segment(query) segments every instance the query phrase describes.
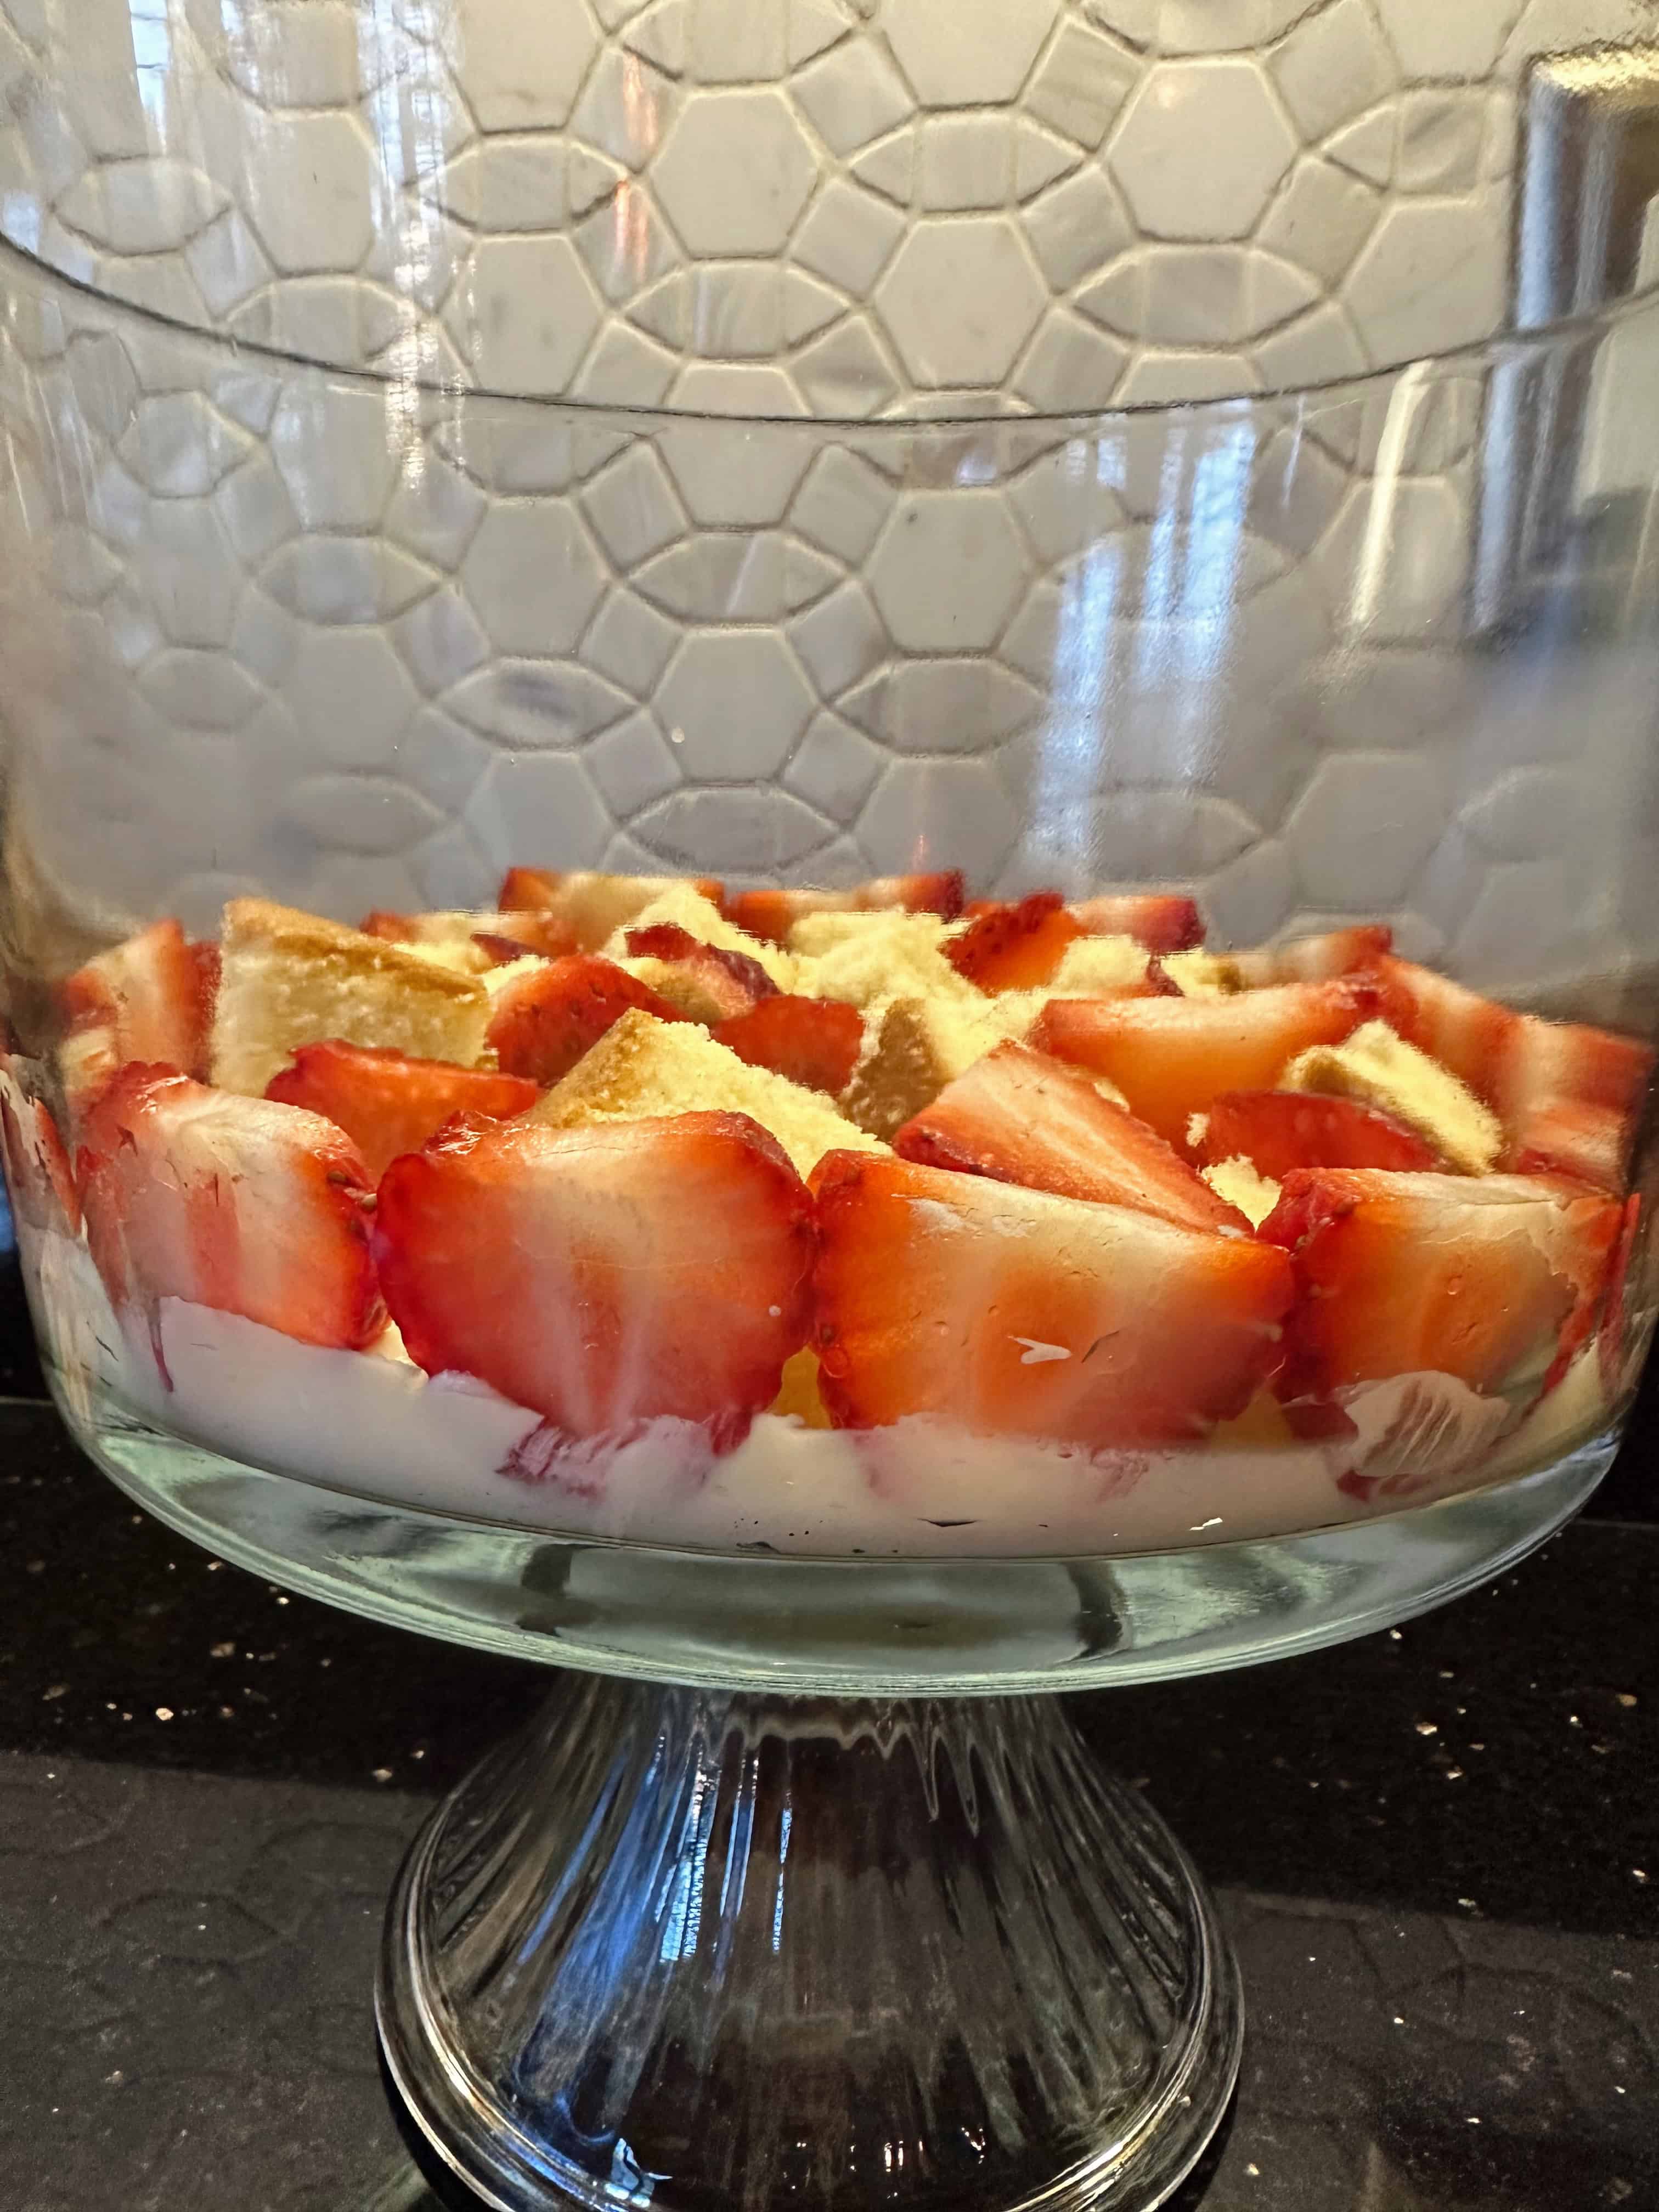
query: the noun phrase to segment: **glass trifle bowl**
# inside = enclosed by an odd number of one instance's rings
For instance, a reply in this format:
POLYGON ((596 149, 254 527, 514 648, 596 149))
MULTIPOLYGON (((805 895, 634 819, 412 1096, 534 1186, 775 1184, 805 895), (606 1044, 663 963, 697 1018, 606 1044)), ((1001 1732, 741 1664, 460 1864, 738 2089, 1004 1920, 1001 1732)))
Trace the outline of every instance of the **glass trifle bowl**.
POLYGON ((76 1439, 168 1525, 279 1582, 423 1632, 589 1673, 434 1815, 392 1899, 378 1998, 387 2073, 434 2166, 494 2205, 1153 2205, 1188 2172, 1225 2108, 1241 2048, 1237 1979, 1200 1881, 1148 1807, 1094 1768, 1050 1695, 1304 1651, 1407 1617, 1513 1562, 1580 1505, 1610 1461, 1652 1325, 1646 1109, 1656 1018, 1659 78, 1650 7, 1483 0, 1030 0, 963 13, 927 0, 559 0, 37 10, 14 0, 0 24, 0 533, 6 1169, 46 1372, 76 1439))

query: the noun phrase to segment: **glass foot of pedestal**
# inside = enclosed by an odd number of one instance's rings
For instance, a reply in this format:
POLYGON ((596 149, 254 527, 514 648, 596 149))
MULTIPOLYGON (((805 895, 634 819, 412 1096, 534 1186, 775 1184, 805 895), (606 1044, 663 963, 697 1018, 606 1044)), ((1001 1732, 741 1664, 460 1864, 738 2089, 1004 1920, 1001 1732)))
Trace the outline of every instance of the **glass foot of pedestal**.
POLYGON ((440 2167, 499 2212, 651 2205, 664 2212, 766 2212, 789 2206, 1150 2211, 1187 2175, 1224 2116, 1239 2066, 1243 2019, 1236 1966, 1187 1856, 1137 1794, 1099 1771, 1052 1697, 956 1702, 793 1700, 568 1678, 535 1725, 489 1759, 434 1814, 410 1850, 390 1905, 376 2002, 390 2081, 440 2167))

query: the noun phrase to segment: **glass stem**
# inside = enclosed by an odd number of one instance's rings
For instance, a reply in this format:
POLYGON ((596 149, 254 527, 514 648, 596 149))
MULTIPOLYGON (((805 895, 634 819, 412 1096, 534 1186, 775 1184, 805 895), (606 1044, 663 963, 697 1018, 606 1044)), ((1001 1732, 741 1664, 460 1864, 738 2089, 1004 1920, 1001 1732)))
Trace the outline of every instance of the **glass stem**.
POLYGON ((1190 1864, 1139 1795, 1102 1773, 1054 1700, 791 1700, 568 1677, 535 1723, 489 1759, 433 1817, 408 1855, 389 1913, 378 2004, 390 2077, 438 2156, 489 2203, 520 2212, 550 2205, 795 2206, 1155 2205, 1191 2166, 1223 2112, 1237 2067, 1242 2020, 1232 1960, 1190 1864))

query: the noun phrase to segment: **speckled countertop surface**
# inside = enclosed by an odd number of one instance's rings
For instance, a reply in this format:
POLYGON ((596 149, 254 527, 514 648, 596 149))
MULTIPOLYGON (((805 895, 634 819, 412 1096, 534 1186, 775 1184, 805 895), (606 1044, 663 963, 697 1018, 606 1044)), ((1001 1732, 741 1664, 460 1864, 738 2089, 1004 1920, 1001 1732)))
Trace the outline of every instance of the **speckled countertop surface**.
MULTIPOLYGON (((432 2212, 399 2148, 376 2081, 368 2000, 382 1903, 397 1858, 428 1802, 557 1679, 383 1630, 283 1594, 193 1551, 135 1511, 78 1456, 40 1396, 14 1273, 0 1251, 0 2204, 28 2212, 432 2212)), ((1121 1770, 1141 1781, 1216 1884, 1242 1958, 1251 2014, 1244 2075, 1229 2130, 1178 2206, 1194 2212, 1659 2212, 1659 1479, 1651 1475, 1659 1389, 1651 1381, 1622 1461, 1589 1516, 1495 1588, 1396 1632, 1271 1669, 1075 1701, 1073 1712, 1121 1770)))

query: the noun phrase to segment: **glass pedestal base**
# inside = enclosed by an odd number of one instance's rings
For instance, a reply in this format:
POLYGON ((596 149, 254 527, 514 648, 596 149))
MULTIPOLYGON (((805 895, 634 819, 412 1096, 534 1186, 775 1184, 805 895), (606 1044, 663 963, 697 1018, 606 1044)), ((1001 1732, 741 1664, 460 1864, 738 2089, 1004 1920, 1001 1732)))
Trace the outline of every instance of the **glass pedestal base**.
POLYGON ((442 2166, 499 2212, 648 2205, 669 2212, 773 2212, 773 2207, 1148 2209, 1174 2191, 1222 2119, 1239 2066, 1243 2017, 1235 1964, 1193 1867, 1139 1795, 1100 1771, 1053 1697, 954 1702, 791 1700, 568 1678, 535 1725, 489 1758, 433 1816, 408 1853, 390 1905, 376 2001, 383 2053, 394 2087, 442 2166))

